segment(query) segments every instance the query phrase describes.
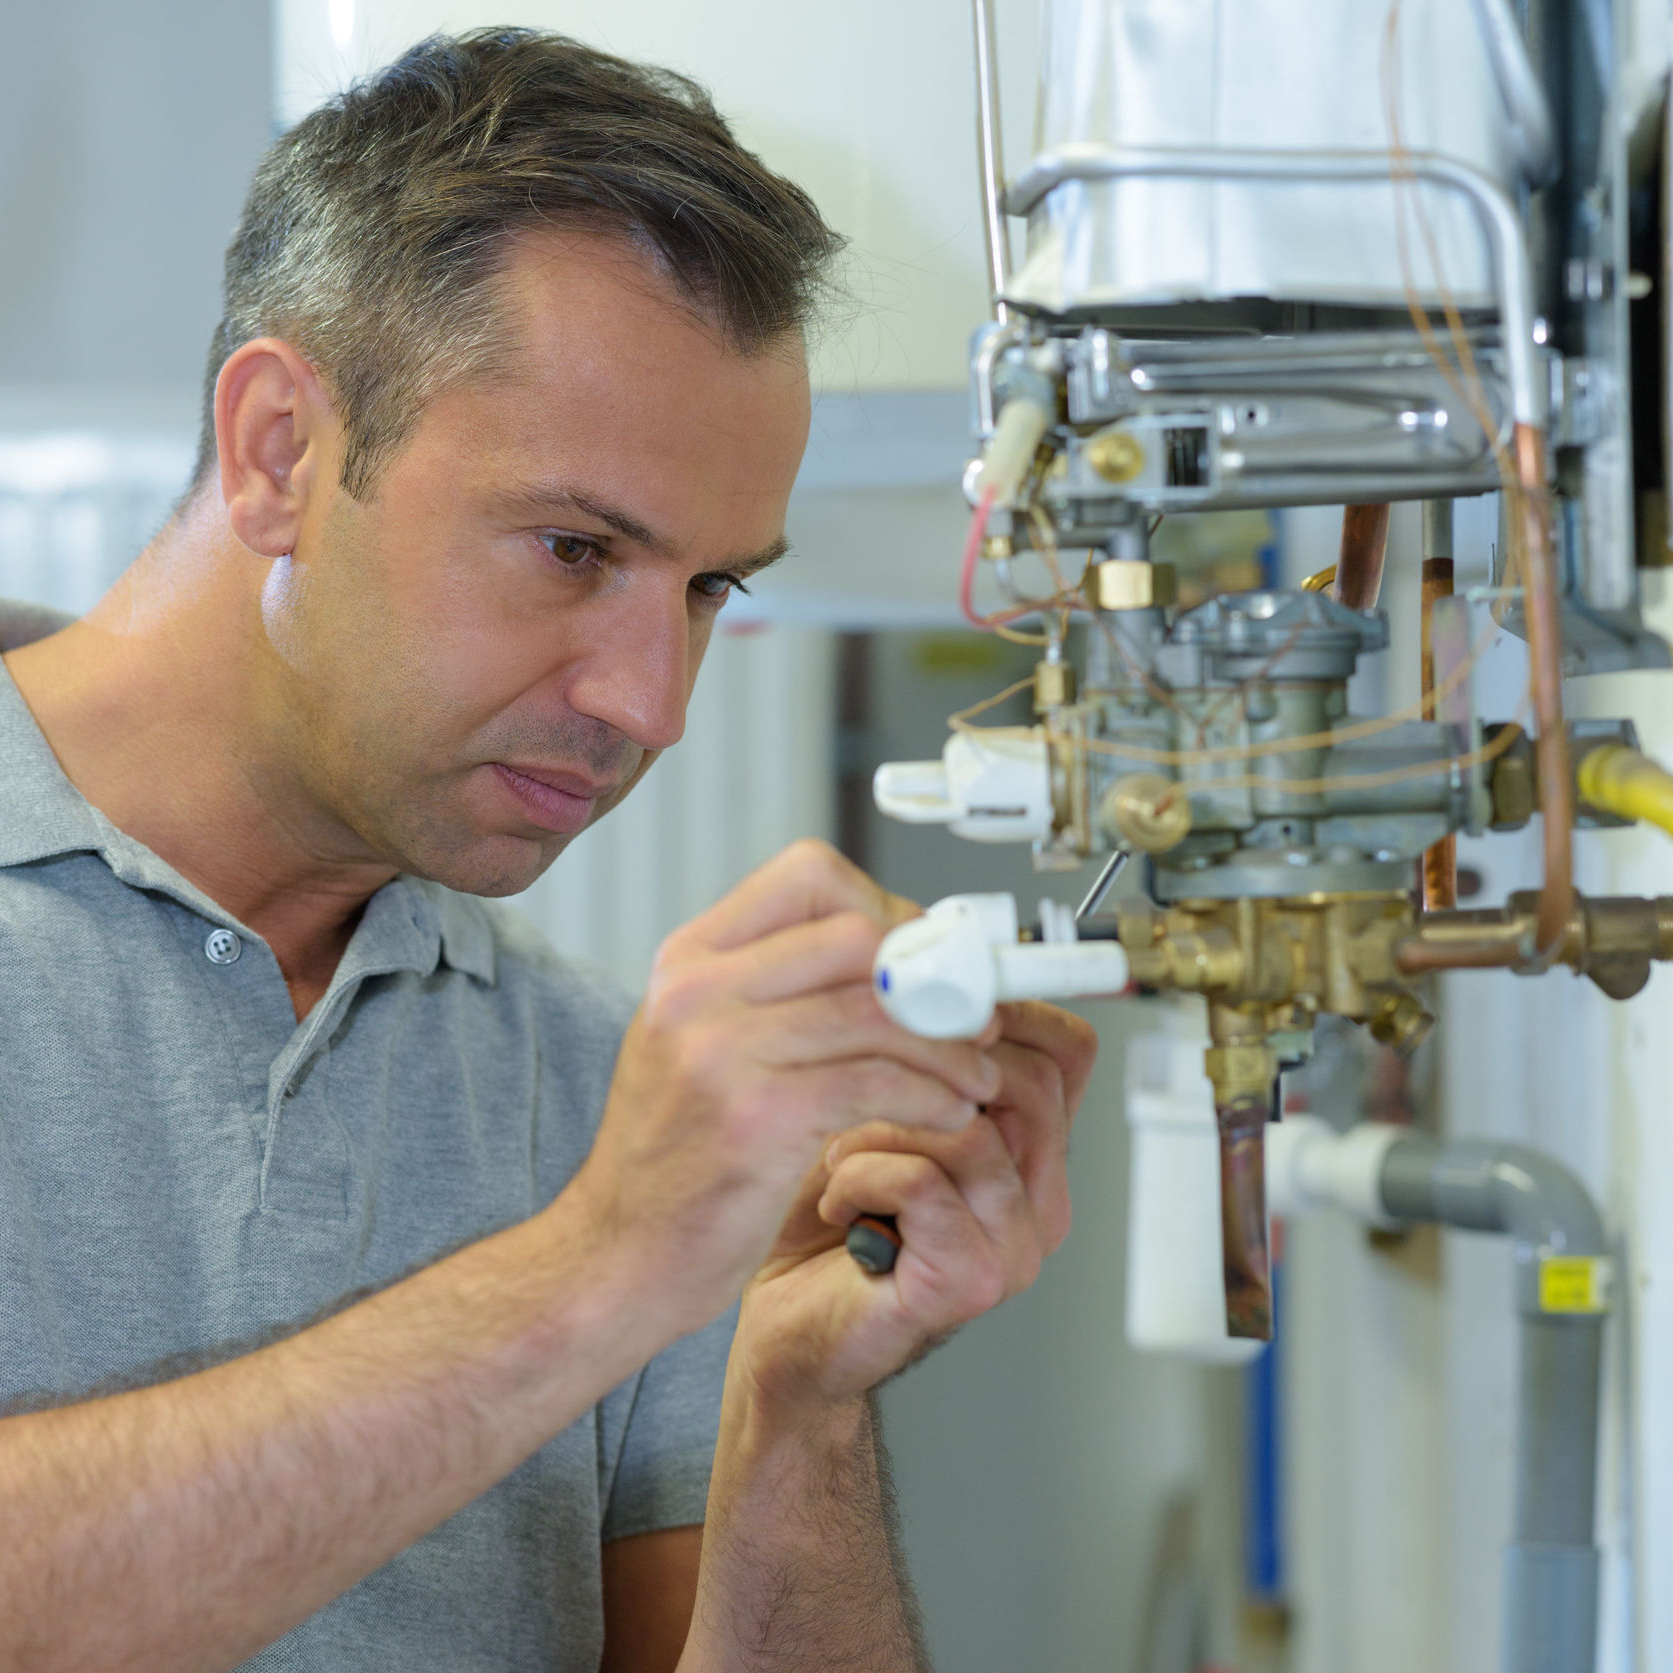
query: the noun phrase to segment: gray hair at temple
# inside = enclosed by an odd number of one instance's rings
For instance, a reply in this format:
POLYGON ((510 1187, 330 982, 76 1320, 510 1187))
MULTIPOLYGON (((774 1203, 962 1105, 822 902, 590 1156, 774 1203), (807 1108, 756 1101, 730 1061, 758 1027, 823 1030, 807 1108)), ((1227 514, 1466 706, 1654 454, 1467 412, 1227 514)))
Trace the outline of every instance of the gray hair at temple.
POLYGON ((521 29, 493 29, 425 40, 386 68, 317 109, 276 141, 260 164, 225 263, 224 313, 209 354, 194 492, 215 469, 214 392, 220 369, 239 345, 265 335, 286 340, 322 374, 344 428, 343 487, 363 499, 430 400, 446 389, 506 367, 515 350, 493 287, 513 233, 532 226, 576 226, 623 235, 647 253, 738 353, 758 353, 808 329, 832 290, 831 267, 843 244, 802 190, 741 147, 701 86, 674 72, 630 63, 557 35, 521 29))

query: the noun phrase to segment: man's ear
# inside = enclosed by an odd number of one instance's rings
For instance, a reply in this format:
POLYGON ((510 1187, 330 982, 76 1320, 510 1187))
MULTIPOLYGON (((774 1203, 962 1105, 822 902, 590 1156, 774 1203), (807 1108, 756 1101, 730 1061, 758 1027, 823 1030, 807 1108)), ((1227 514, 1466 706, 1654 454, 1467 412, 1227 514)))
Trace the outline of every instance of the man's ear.
POLYGON ((300 535, 309 493, 319 487, 324 473, 332 468, 336 427, 325 387, 313 368, 283 340, 261 337, 241 345, 223 364, 216 385, 215 416, 222 493, 232 530, 243 544, 262 556, 277 557, 294 550, 300 535))

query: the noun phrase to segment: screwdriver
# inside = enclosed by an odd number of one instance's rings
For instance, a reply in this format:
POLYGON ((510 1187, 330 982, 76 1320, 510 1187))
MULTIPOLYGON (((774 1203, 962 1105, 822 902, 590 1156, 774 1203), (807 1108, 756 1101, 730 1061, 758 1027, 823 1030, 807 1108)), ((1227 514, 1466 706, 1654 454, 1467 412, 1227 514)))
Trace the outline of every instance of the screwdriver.
POLYGON ((895 1216, 862 1215, 849 1227, 845 1241, 847 1251, 859 1266, 870 1275, 879 1276, 887 1274, 894 1268, 902 1243, 895 1216))

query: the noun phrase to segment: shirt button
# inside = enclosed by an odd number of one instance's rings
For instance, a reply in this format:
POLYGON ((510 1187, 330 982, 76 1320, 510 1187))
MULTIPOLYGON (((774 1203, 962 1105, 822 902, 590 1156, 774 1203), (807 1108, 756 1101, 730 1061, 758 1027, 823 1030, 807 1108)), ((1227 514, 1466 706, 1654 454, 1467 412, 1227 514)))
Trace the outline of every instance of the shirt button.
POLYGON ((204 943, 205 956, 213 963, 219 965, 229 965, 237 961, 241 954, 242 946, 240 938, 233 932, 224 928, 216 928, 209 933, 204 943))

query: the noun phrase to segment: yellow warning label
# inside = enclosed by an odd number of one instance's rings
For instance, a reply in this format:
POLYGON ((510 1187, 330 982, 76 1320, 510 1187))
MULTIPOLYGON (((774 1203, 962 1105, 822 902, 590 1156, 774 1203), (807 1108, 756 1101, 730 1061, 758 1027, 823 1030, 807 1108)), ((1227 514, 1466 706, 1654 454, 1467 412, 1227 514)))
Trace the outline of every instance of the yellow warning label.
POLYGON ((1539 1274, 1539 1301, 1542 1312, 1557 1314, 1598 1314, 1607 1311, 1610 1270, 1608 1257, 1570 1257, 1550 1256, 1541 1260, 1539 1274))

